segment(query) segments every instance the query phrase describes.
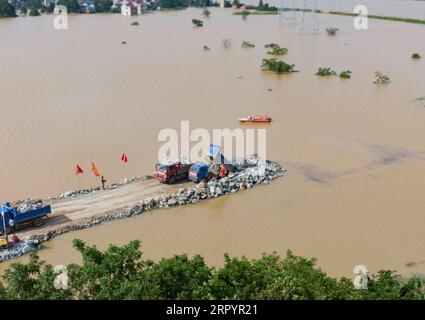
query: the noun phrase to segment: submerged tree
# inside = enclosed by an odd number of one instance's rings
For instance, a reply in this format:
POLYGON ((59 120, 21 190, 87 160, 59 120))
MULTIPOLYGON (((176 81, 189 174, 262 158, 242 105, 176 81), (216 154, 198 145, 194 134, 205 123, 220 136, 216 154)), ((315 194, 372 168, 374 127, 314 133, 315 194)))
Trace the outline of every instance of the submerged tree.
POLYGON ((209 8, 205 8, 203 11, 203 13, 202 13, 205 18, 209 18, 211 14, 210 10, 207 9, 209 8))
POLYGON ((330 36, 335 36, 336 34, 339 30, 338 28, 330 27, 326 29, 327 34, 330 36))
POLYGON ((263 59, 262 62, 261 67, 263 71, 272 71, 278 74, 288 73, 295 72, 294 67, 294 65, 288 64, 283 61, 278 60, 274 58, 270 59, 263 59))
POLYGON ((267 52, 267 53, 271 55, 285 55, 288 53, 288 49, 283 47, 280 47, 278 44, 274 43, 270 43, 265 45, 265 48, 272 49, 267 52))
POLYGON ((28 14, 28 10, 26 6, 22 6, 20 9, 20 14, 26 16, 28 14))
POLYGON ((376 71, 375 74, 375 79, 374 83, 377 84, 385 84, 385 85, 390 83, 391 82, 389 76, 381 73, 382 72, 376 71))
POLYGON ((57 5, 62 5, 66 7, 67 7, 68 13, 79 13, 81 9, 79 2, 76 0, 58 0, 57 5))
POLYGON ((296 256, 289 249, 283 258, 276 253, 263 255, 258 259, 231 257, 225 253, 223 266, 218 268, 209 267, 199 254, 191 258, 186 255, 176 255, 170 258, 164 258, 157 262, 143 258, 139 241, 133 241, 121 247, 110 245, 104 252, 77 239, 72 242, 74 247, 82 257, 82 264, 71 264, 67 266, 68 288, 55 288, 55 268, 40 259, 35 251, 30 254, 29 263, 15 262, 4 273, 3 280, 0 284, 0 299, 36 299, 41 300, 64 299, 97 300, 198 299, 230 299, 317 300, 355 300, 359 299, 372 300, 392 299, 423 300, 425 296, 425 284, 423 279, 419 277, 403 278, 392 270, 381 270, 375 275, 368 276, 368 284, 366 289, 355 289, 352 279, 331 277, 315 265, 317 260, 296 256))
POLYGON ((416 60, 421 59, 421 57, 419 53, 413 53, 411 57, 412 59, 416 60))
POLYGON ((230 48, 232 43, 230 39, 226 38, 224 39, 222 39, 222 43, 223 47, 227 49, 230 48))
POLYGON ((318 71, 315 74, 315 75, 320 76, 333 76, 337 74, 335 71, 334 71, 329 67, 323 68, 325 67, 319 67, 318 71))
POLYGON ((347 79, 351 78, 351 76, 352 72, 349 70, 344 70, 346 71, 342 71, 339 75, 339 77, 343 79, 347 79))
POLYGON ((203 25, 203 21, 196 19, 192 19, 192 22, 194 26, 198 27, 202 27, 203 25))
POLYGON ((241 47, 246 48, 254 48, 255 46, 252 42, 248 41, 243 41, 241 45, 241 47))
POLYGON ((40 16, 40 13, 38 8, 34 6, 32 6, 31 8, 30 6, 29 16, 40 16))

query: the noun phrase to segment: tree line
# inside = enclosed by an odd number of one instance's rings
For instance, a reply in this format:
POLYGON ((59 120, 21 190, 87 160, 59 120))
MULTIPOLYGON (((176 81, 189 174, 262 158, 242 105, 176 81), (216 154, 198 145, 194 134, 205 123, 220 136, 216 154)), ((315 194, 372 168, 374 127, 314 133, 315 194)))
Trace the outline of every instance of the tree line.
POLYGON ((352 278, 332 278, 315 265, 317 260, 296 256, 289 250, 283 258, 276 253, 264 255, 258 259, 238 258, 225 254, 223 267, 215 268, 207 265, 203 257, 198 254, 190 258, 186 255, 176 255, 170 258, 164 258, 157 262, 143 258, 139 241, 132 241, 122 247, 111 245, 103 252, 92 246, 88 245, 81 240, 75 239, 72 246, 82 255, 82 264, 71 264, 67 265, 68 277, 68 288, 55 289, 54 283, 56 276, 53 266, 41 260, 35 251, 31 253, 28 263, 15 262, 4 272, 3 280, 0 284, 0 299, 9 299, 159 299, 277 299, 282 300, 314 299, 337 300, 424 299, 425 288, 423 279, 419 277, 403 278, 393 271, 383 270, 368 278, 368 289, 355 289, 352 278))

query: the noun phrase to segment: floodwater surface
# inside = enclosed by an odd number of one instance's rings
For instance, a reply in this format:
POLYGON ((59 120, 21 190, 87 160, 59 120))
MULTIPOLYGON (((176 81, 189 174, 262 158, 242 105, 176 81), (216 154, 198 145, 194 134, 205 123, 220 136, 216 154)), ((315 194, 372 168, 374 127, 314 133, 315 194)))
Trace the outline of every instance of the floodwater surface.
POLYGON ((293 250, 295 254, 317 257, 322 268, 331 274, 351 276, 354 266, 363 263, 372 273, 383 268, 395 269, 404 274, 425 271, 425 248, 425 106, 415 99, 425 96, 425 60, 413 61, 410 57, 415 51, 425 56, 425 26, 391 22, 369 20, 369 30, 356 31, 351 17, 317 15, 320 35, 300 35, 295 27, 280 24, 278 16, 249 16, 245 21, 231 11, 217 8, 201 29, 192 27, 191 18, 201 18, 201 9, 158 13, 131 18, 118 15, 79 15, 69 17, 69 31, 55 31, 52 26, 52 16, 0 20, 0 113, 1 117, 0 198, 4 200, 50 196, 83 186, 98 184, 90 170, 90 162, 94 161, 109 183, 125 177, 152 173, 159 146, 158 133, 163 128, 180 129, 180 120, 189 120, 191 129, 258 128, 239 125, 237 118, 251 114, 269 114, 274 120, 267 128, 267 156, 288 169, 287 175, 268 185, 200 204, 165 210, 156 210, 139 217, 104 224, 97 227, 64 235, 48 243, 39 255, 54 264, 78 261, 79 257, 69 241, 77 237, 104 248, 110 243, 121 244, 140 238, 146 257, 158 259, 180 253, 201 254, 213 265, 222 265, 224 252, 255 257, 265 252, 293 250), (277 75, 260 71, 261 60, 267 57, 264 45, 271 42, 282 44, 290 50, 284 61, 295 65, 299 73, 288 75, 277 75), (320 78, 314 75, 318 68, 328 66, 339 72, 347 69, 352 71, 352 79, 320 78), (392 82, 386 86, 373 85, 375 70, 390 75, 392 82), (324 29, 331 26, 341 29, 336 37, 327 36, 324 29), (245 40, 255 42, 255 48, 245 49, 239 46, 245 40), (77 163, 86 171, 76 179, 74 168, 77 163), (125 165, 119 160, 122 152, 127 152, 129 162, 125 165), (226 49, 221 45, 224 38, 231 39, 232 46, 226 49), (140 26, 130 26, 131 21, 138 21, 140 26), (211 51, 203 51, 203 45, 210 47, 211 51))

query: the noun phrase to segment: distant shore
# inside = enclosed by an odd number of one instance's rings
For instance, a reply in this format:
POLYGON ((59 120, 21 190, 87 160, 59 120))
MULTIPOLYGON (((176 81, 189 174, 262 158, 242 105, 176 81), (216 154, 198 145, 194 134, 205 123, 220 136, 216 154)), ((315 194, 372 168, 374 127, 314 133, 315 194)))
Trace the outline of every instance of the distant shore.
MULTIPOLYGON (((309 13, 328 14, 355 17, 360 16, 355 13, 334 11, 322 10, 318 10, 298 8, 284 8, 281 10, 275 7, 271 7, 267 10, 258 10, 258 8, 253 10, 248 10, 248 15, 276 15, 280 12, 304 12, 309 13)), ((367 18, 391 21, 402 22, 414 24, 425 24, 425 20, 421 19, 407 18, 387 16, 373 15, 367 15, 367 18)), ((233 12, 234 15, 246 15, 247 13, 243 11, 233 12)))

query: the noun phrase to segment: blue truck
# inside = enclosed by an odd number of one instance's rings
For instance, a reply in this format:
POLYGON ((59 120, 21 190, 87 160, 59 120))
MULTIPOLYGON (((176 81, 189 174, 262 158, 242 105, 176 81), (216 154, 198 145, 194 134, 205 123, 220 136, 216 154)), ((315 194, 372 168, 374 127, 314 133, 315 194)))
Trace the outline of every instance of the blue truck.
POLYGON ((189 172, 189 180, 198 183, 204 179, 208 179, 209 171, 208 165, 204 164, 193 164, 190 169, 189 172))
POLYGON ((3 235, 5 231, 9 233, 19 228, 32 225, 33 226, 38 227, 44 224, 45 220, 44 217, 51 213, 51 206, 47 205, 33 210, 29 210, 25 212, 19 212, 16 207, 11 207, 9 203, 0 206, 0 231, 3 235))

